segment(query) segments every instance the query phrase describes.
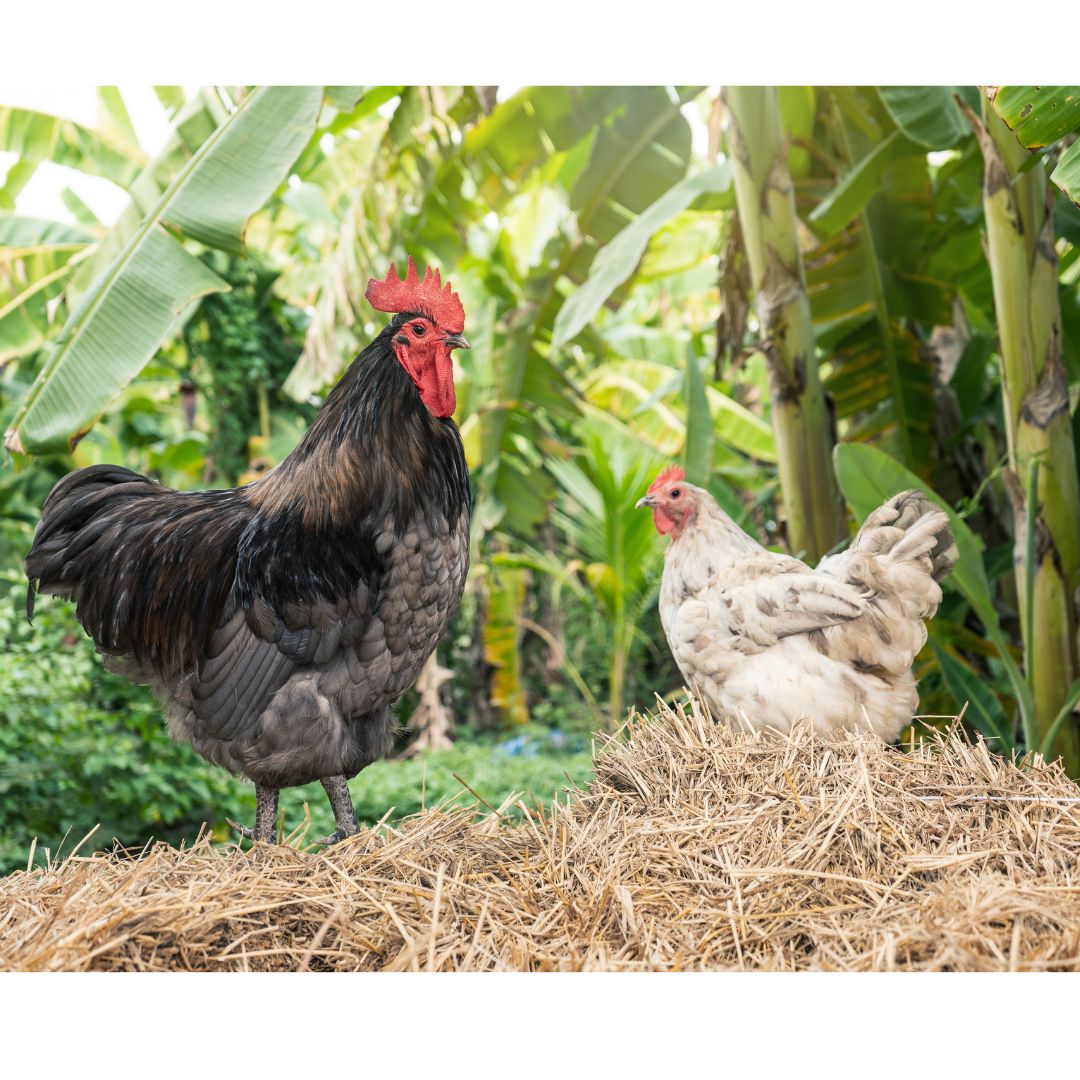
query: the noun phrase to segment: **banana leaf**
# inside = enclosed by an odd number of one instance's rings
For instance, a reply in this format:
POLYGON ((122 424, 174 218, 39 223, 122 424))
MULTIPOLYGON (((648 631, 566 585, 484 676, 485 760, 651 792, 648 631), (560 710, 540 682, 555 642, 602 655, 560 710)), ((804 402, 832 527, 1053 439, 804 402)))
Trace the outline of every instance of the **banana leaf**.
POLYGON ((119 390, 141 370, 181 315, 197 297, 228 287, 202 262, 187 251, 165 225, 210 245, 239 249, 247 219, 277 187, 313 131, 322 99, 322 88, 262 87, 251 92, 194 154, 123 246, 114 260, 85 293, 52 346, 4 441, 10 451, 25 453, 65 452, 75 445, 119 390))

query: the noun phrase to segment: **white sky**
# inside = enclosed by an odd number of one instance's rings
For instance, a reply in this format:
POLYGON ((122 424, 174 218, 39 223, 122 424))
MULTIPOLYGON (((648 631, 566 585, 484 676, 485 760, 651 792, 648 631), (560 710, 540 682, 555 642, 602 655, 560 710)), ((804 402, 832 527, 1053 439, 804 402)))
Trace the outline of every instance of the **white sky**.
MULTIPOLYGON (((46 162, 41 164, 15 202, 19 214, 70 222, 75 220, 60 200, 61 192, 68 186, 108 225, 115 221, 127 203, 127 195, 121 188, 102 178, 86 176, 78 171, 46 162)), ((0 104, 46 112, 93 127, 97 127, 97 95, 95 86, 56 86, 7 85, 0 82, 0 104)), ((151 86, 121 86, 120 90, 142 148, 152 158, 162 147, 170 128, 168 119, 151 86)), ((15 154, 0 152, 0 175, 4 175, 15 159, 15 154)))

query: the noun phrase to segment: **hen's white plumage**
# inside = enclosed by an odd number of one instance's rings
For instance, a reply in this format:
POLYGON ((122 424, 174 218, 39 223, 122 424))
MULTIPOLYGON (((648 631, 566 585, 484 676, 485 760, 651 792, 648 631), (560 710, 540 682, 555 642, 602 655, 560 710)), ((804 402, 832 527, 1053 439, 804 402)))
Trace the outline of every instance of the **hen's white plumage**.
POLYGON ((927 635, 925 621, 935 615, 941 599, 940 582, 956 563, 957 550, 944 513, 919 491, 907 491, 892 498, 867 518, 848 550, 825 558, 815 570, 795 558, 767 551, 737 527, 706 491, 683 482, 680 470, 670 470, 656 481, 641 504, 652 506, 658 530, 674 534, 666 557, 660 593, 660 612, 665 635, 688 685, 704 698, 716 717, 787 731, 797 718, 806 717, 821 731, 871 729, 888 741, 894 740, 916 712, 918 697, 911 666, 927 635))

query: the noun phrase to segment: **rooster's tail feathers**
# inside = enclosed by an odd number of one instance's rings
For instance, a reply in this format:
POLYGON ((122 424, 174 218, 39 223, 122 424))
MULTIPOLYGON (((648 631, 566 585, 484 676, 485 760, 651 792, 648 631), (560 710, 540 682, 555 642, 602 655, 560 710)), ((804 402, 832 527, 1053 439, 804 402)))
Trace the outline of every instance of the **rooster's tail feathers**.
POLYGON ((177 492, 119 466, 97 465, 71 473, 55 486, 45 504, 24 569, 29 580, 26 606, 27 616, 32 619, 37 591, 75 599, 77 616, 102 652, 115 657, 131 655, 140 667, 148 663, 163 674, 175 672, 194 660, 205 636, 214 630, 235 577, 236 544, 252 512, 236 491, 177 492))
POLYGON ((33 617, 36 594, 40 591, 72 596, 80 591, 82 566, 79 559, 111 523, 111 511, 142 490, 160 486, 123 467, 102 464, 72 472, 57 483, 46 500, 32 546, 24 564, 29 583, 26 601, 27 620, 33 617))

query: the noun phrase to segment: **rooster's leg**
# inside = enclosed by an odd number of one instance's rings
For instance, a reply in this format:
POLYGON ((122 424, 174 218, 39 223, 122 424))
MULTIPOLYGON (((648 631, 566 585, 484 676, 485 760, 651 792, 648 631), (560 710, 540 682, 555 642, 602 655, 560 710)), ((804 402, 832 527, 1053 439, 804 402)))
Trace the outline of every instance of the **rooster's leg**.
POLYGON ((256 785, 256 821, 254 830, 228 819, 228 823, 246 839, 270 843, 275 842, 275 829, 278 807, 279 789, 256 785))
POLYGON ((346 779, 342 774, 321 780, 333 810, 337 827, 334 833, 316 842, 321 845, 331 845, 357 833, 358 829, 354 810, 346 779))

